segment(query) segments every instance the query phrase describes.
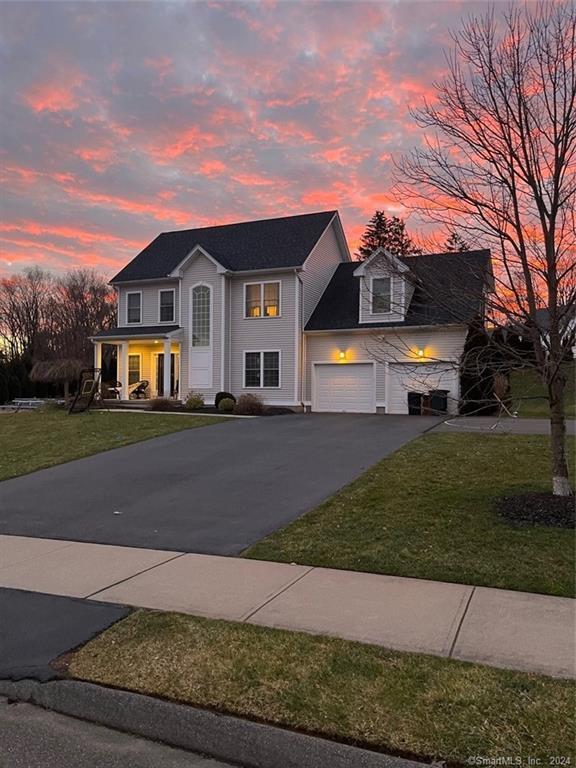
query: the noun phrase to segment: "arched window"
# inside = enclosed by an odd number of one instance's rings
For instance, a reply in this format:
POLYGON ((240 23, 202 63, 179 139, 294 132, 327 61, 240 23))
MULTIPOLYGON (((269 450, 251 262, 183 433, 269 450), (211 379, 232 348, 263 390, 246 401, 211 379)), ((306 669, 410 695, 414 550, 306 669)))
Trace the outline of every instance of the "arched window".
POLYGON ((193 288, 192 295, 192 347, 210 347, 211 326, 211 290, 209 286, 205 285, 199 285, 193 288))

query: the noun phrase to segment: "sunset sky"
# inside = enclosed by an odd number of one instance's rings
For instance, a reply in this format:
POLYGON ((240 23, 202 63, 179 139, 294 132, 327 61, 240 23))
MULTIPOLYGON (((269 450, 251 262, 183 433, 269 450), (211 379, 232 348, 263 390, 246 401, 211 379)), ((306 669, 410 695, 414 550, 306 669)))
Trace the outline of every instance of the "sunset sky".
MULTIPOLYGON (((223 3, 161 2, 1 2, 0 7, 0 54, 2 58, 0 133, 2 178, 0 276, 37 264, 58 271, 89 264, 109 278, 161 231, 333 208, 339 209, 352 248, 376 207, 405 216, 402 204, 391 192, 392 160, 422 138, 408 111, 433 95, 432 82, 443 74, 450 30, 468 13, 487 9, 486 2, 411 2, 399 0, 385 3, 304 2, 223 3)), ((408 224, 417 232, 419 224, 413 217, 408 224)))

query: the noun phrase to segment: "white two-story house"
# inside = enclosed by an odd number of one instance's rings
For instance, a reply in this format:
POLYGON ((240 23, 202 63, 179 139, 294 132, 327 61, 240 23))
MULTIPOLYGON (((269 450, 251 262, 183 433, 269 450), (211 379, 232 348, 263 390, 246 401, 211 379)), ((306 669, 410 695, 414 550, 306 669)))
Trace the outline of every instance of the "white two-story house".
POLYGON ((401 262, 380 251, 364 262, 352 261, 338 211, 316 213, 166 233, 160 235, 111 280, 118 294, 118 327, 94 335, 95 367, 101 367, 103 343, 117 345, 118 375, 124 400, 135 381, 148 380, 148 396, 185 399, 189 392, 200 392, 210 404, 218 391, 259 394, 266 403, 318 411, 407 413, 407 391, 443 388, 449 392, 452 411, 458 400, 458 365, 470 321, 481 312, 482 296, 489 281, 489 251, 411 257, 401 262), (422 279, 441 280, 444 272, 449 279, 458 273, 467 298, 454 313, 421 289, 422 279))

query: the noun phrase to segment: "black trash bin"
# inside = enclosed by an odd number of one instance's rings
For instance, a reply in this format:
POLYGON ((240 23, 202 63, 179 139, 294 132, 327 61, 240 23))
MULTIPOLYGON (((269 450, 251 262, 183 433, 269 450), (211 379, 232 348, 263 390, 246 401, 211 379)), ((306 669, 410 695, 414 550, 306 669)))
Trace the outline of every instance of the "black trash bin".
POLYGON ((430 390, 430 408, 433 413, 447 413, 448 403, 448 398, 449 390, 440 389, 430 390))
POLYGON ((408 391, 408 415, 421 415, 422 411, 422 393, 418 392, 408 391))

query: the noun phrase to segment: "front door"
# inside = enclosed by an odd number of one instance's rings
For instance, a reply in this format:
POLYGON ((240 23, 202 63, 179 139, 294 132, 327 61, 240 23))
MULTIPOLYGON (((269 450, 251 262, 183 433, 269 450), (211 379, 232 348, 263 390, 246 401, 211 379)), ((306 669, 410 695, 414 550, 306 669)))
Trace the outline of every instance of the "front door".
POLYGON ((156 389, 158 397, 169 397, 177 395, 179 382, 177 373, 178 369, 176 355, 175 353, 171 353, 170 359, 171 393, 164 393, 163 377, 164 363, 164 353, 159 353, 156 358, 157 362, 156 369, 156 389))

